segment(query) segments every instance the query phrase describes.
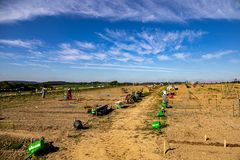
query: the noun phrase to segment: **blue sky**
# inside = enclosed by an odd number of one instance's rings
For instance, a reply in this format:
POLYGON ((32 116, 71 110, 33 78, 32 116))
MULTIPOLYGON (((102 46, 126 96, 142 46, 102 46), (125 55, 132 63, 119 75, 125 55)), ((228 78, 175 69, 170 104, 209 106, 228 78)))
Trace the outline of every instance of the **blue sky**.
POLYGON ((133 1, 125 0, 108 1, 104 0, 53 0, 49 1, 45 0, 26 0, 16 1, 2 0, 0 4, 0 80, 21 80, 44 81, 54 80, 75 81, 109 81, 113 80, 134 82, 153 81, 197 81, 215 81, 232 80, 240 77, 240 1, 236 0, 174 0, 170 1, 164 0, 133 1))

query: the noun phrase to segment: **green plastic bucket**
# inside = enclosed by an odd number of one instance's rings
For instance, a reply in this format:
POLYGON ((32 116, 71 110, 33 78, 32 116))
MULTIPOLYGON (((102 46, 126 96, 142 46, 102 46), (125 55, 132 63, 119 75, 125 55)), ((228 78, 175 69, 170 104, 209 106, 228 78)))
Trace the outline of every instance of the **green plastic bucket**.
POLYGON ((38 140, 30 144, 27 150, 28 155, 30 156, 41 150, 42 151, 46 150, 46 142, 45 144, 44 140, 40 139, 42 140, 38 140))
POLYGON ((92 108, 91 113, 91 114, 95 114, 93 115, 97 114, 97 112, 95 108, 92 108))
POLYGON ((157 114, 158 117, 164 117, 165 115, 164 111, 162 110, 160 110, 157 114))
POLYGON ((167 107, 167 103, 166 102, 162 102, 161 105, 164 109, 167 107))
POLYGON ((119 109, 123 108, 125 106, 122 104, 116 104, 116 108, 119 109))
POLYGON ((152 128, 155 129, 159 129, 161 127, 161 123, 158 121, 154 121, 156 122, 152 122, 152 128))

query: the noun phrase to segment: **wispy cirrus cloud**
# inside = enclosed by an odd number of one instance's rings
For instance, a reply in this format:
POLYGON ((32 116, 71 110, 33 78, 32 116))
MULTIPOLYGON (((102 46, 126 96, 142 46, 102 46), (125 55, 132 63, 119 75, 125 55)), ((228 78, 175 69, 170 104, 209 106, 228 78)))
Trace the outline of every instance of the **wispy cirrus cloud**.
POLYGON ((33 48, 39 46, 43 45, 41 44, 43 43, 39 40, 27 40, 13 39, 15 40, 9 39, 0 39, 0 45, 9 46, 17 47, 28 48, 33 48))
POLYGON ((50 68, 50 66, 49 65, 37 63, 25 61, 26 62, 21 63, 17 62, 19 63, 13 62, 8 64, 21 67, 27 67, 31 66, 29 67, 40 68, 50 68))
POLYGON ((56 52, 58 57, 54 59, 56 59, 65 61, 69 61, 84 60, 89 60, 93 58, 93 56, 89 54, 84 53, 79 49, 72 47, 71 44, 67 43, 63 43, 59 45, 60 49, 60 50, 54 52, 56 52))
POLYGON ((143 62, 144 60, 144 58, 137 56, 135 56, 131 54, 122 52, 120 56, 119 56, 112 58, 119 61, 128 62, 128 61, 143 62))
POLYGON ((9 59, 14 58, 15 60, 18 56, 19 57, 16 53, 10 52, 4 52, 0 51, 0 58, 8 59, 11 58, 9 59))
POLYGON ((135 56, 127 52, 119 52, 117 56, 111 55, 106 49, 104 52, 104 48, 106 48, 106 46, 103 46, 103 48, 99 48, 97 49, 94 47, 92 46, 97 46, 95 44, 88 42, 78 42, 75 46, 69 43, 63 43, 59 45, 60 49, 56 51, 52 51, 58 54, 57 55, 58 57, 54 59, 56 59, 66 61, 88 60, 104 60, 106 59, 110 61, 111 60, 116 60, 122 62, 126 62, 130 61, 141 62, 145 60, 142 57, 136 56, 135 56), (86 47, 81 45, 80 47, 79 44, 86 44, 86 47), (91 47, 90 45, 87 45, 91 43, 91 47))
POLYGON ((86 64, 84 65, 72 66, 69 68, 80 69, 89 69, 110 70, 117 70, 121 71, 136 72, 172 72, 177 71, 173 68, 169 68, 155 67, 146 66, 136 65, 124 65, 108 64, 86 64))
POLYGON ((97 33, 102 39, 111 43, 112 44, 110 52, 114 53, 116 55, 120 52, 136 53, 136 54, 140 55, 161 54, 162 52, 169 51, 175 51, 180 49, 184 42, 190 43, 191 42, 195 39, 199 38, 205 34, 207 33, 203 31, 188 30, 180 31, 172 31, 166 32, 156 29, 143 29, 142 31, 138 32, 133 31, 117 30, 113 30, 107 29, 106 28, 105 33, 97 33))
POLYGON ((167 61, 172 59, 167 55, 159 55, 157 58, 161 61, 167 61))
POLYGON ((134 1, 118 0, 114 1, 102 0, 50 0, 23 0, 19 1, 9 0, 2 0, 0 7, 0 23, 5 23, 30 19, 41 16, 73 15, 81 17, 99 18, 113 20, 126 20, 148 22, 148 21, 161 22, 165 21, 178 22, 183 22, 194 19, 240 19, 240 2, 237 0, 198 0, 197 2, 194 0, 174 0, 168 1, 150 0, 146 1, 140 0, 134 1))
MULTIPOLYGON (((169 60, 174 58, 172 54, 177 51, 181 51, 184 45, 191 43, 195 40, 203 36, 207 32, 201 31, 190 30, 176 31, 163 31, 156 29, 143 29, 139 31, 133 30, 119 30, 105 29, 105 31, 101 33, 96 33, 100 39, 101 44, 94 41, 75 41, 57 44, 50 47, 56 49, 45 50, 45 48, 41 48, 41 52, 32 46, 38 44, 32 43, 14 43, 14 45, 25 47, 27 49, 26 53, 29 55, 25 56, 30 59, 39 59, 43 58, 47 56, 49 60, 62 63, 70 63, 80 61, 102 61, 109 62, 113 61, 135 63, 140 63, 144 62, 151 63, 157 59, 162 61, 163 60, 169 60), (163 54, 168 53, 168 56, 163 54)), ((181 59, 181 55, 174 57, 176 58, 181 59)))
POLYGON ((102 53, 96 53, 95 56, 95 58, 99 60, 103 60, 107 58, 108 58, 106 54, 102 53))
POLYGON ((26 58, 32 59, 36 59, 45 58, 46 54, 45 56, 44 53, 40 51, 29 50, 28 53, 29 51, 29 55, 26 56, 26 58))
POLYGON ((172 55, 174 56, 174 57, 178 59, 184 60, 188 57, 190 57, 190 55, 186 53, 176 53, 172 55))
POLYGON ((226 50, 224 51, 220 51, 212 53, 203 54, 201 57, 203 59, 209 60, 212 59, 217 59, 227 55, 229 55, 237 52, 238 51, 230 50, 226 50))
POLYGON ((62 43, 49 47, 52 49, 47 49, 43 48, 41 41, 6 40, 0 40, 0 44, 8 45, 13 46, 22 47, 26 49, 25 57, 29 59, 41 59, 46 58, 51 61, 63 63, 72 63, 80 61, 85 61, 83 62, 92 61, 116 62, 141 63, 145 62, 148 63, 153 63, 158 60, 163 61, 174 59, 185 59, 188 55, 182 54, 184 53, 179 54, 182 50, 182 48, 187 48, 183 45, 192 44, 194 40, 202 37, 207 32, 201 31, 190 30, 174 31, 163 31, 156 29, 141 29, 140 31, 132 30, 120 30, 104 29, 106 30, 100 33, 96 33, 100 39, 100 44, 95 41, 75 41, 62 43), (178 54, 172 54, 178 52, 178 54))
POLYGON ((78 41, 76 42, 77 46, 78 46, 83 49, 95 49, 96 47, 93 43, 87 42, 82 42, 78 41))

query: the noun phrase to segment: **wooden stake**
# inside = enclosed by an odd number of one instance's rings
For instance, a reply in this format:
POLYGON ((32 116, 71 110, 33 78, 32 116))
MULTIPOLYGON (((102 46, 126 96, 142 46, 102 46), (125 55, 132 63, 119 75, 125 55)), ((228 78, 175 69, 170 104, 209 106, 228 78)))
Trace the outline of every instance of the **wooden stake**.
POLYGON ((218 106, 218 99, 216 94, 216 109, 218 106))
POLYGON ((165 140, 164 138, 163 147, 163 154, 165 158, 166 152, 166 145, 165 140))
POLYGON ((238 102, 239 106, 237 107, 239 107, 239 111, 238 116, 240 116, 240 98, 238 96, 238 102))
POLYGON ((207 141, 207 135, 205 135, 205 141, 207 141))
POLYGON ((233 118, 235 116, 234 113, 234 105, 235 107, 234 100, 232 105, 233 113, 233 118))
POLYGON ((224 140, 224 148, 226 148, 226 140, 224 140))

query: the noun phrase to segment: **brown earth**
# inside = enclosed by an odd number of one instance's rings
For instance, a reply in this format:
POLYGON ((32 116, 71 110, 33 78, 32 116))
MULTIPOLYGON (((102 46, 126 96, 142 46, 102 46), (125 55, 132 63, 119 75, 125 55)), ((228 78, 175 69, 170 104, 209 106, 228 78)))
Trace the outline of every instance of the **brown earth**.
MULTIPOLYGON (((142 101, 129 106, 128 108, 115 110, 108 115, 100 117, 94 117, 86 113, 85 107, 89 105, 100 104, 109 104, 113 105, 115 101, 123 99, 125 94, 121 94, 121 88, 104 89, 92 91, 86 91, 75 94, 76 100, 70 101, 60 101, 63 95, 51 96, 44 100, 37 97, 26 98, 23 100, 10 99, 1 101, 2 108, 0 118, 0 144, 11 141, 17 144, 23 140, 43 136, 49 141, 53 141, 55 146, 59 147, 58 151, 44 156, 48 159, 101 159, 105 160, 110 159, 149 159, 153 160, 160 159, 192 159, 206 160, 219 159, 240 160, 240 118, 237 107, 234 108, 235 116, 233 117, 232 103, 237 104, 235 95, 226 95, 225 92, 234 92, 230 87, 219 85, 209 85, 187 88, 183 85, 178 85, 179 89, 174 98, 169 100, 172 107, 166 110, 166 118, 159 119, 156 116, 161 98, 159 95, 161 88, 154 89, 150 96, 144 97, 142 101), (72 124, 75 118, 89 123, 90 129, 77 131, 73 129, 72 124), (151 129, 151 121, 167 122, 167 127, 161 129, 156 131, 151 129), (166 143, 166 154, 164 157, 163 143, 164 139, 166 143), (227 143, 227 148, 222 147, 225 139, 227 143), (207 141, 204 140, 206 134, 207 141)), ((0 148, 0 159, 22 159, 25 155, 25 145, 19 149, 13 149, 10 147, 4 147, 0 148)), ((131 86, 128 90, 138 90, 143 86, 131 86)), ((239 85, 233 89, 239 91, 239 85)))

